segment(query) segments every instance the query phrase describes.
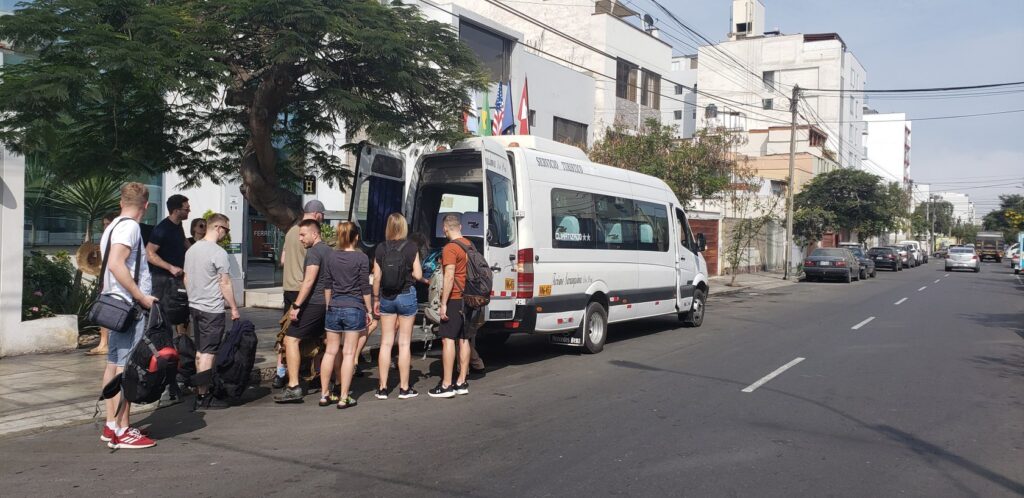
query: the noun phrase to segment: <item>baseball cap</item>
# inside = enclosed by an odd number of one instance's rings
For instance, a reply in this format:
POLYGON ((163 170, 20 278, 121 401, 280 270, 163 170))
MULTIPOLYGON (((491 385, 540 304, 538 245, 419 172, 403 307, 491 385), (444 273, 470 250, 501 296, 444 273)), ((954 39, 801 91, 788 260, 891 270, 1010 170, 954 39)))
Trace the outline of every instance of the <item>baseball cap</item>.
POLYGON ((303 208, 304 213, 325 213, 325 206, 321 201, 313 199, 306 203, 304 209, 303 208))

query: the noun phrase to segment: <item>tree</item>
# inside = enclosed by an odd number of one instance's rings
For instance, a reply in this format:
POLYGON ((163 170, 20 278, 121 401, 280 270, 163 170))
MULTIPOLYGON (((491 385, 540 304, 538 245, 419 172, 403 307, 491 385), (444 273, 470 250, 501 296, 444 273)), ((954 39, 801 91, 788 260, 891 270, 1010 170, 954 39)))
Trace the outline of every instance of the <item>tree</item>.
POLYGON ((91 241, 93 223, 104 215, 118 210, 120 206, 120 189, 124 181, 118 177, 106 176, 96 176, 81 180, 59 188, 53 194, 54 205, 82 218, 86 222, 83 243, 91 241))
POLYGON ((734 286, 741 266, 749 257, 750 249, 760 237, 764 236, 764 230, 771 223, 777 220, 784 202, 782 196, 771 193, 762 195, 760 191, 764 180, 757 177, 752 169, 742 163, 738 163, 732 175, 733 182, 725 193, 725 210, 733 216, 726 241, 723 247, 723 255, 732 270, 729 286, 734 286))
POLYGON ((835 230, 836 226, 836 216, 831 212, 819 207, 804 207, 795 210, 793 220, 793 231, 796 244, 802 247, 807 247, 823 239, 825 233, 835 230))
POLYGON ((1024 196, 1017 194, 1006 194, 999 196, 1000 204, 999 208, 988 213, 983 219, 983 225, 985 230, 994 231, 1002 231, 1007 242, 1015 242, 1017 232, 1024 230, 1024 220, 1021 219, 1021 215, 1024 214, 1024 196))
POLYGON ((900 228, 904 225, 909 204, 909 195, 896 184, 882 184, 881 177, 863 171, 850 169, 840 169, 815 176, 794 199, 795 210, 816 208, 829 213, 832 217, 834 228, 848 230, 857 234, 859 240, 868 235, 878 235, 886 231, 900 228))
POLYGON ((416 8, 398 5, 386 6, 375 0, 166 0, 37 0, 0 19, 0 37, 31 56, 24 64, 0 67, 0 143, 23 155, 40 154, 61 176, 82 177, 100 170, 126 175, 174 170, 190 185, 237 176, 247 201, 281 229, 288 227, 301 215, 300 197, 283 186, 304 174, 317 174, 331 182, 346 182, 352 174, 341 161, 337 136, 363 133, 376 143, 402 145, 417 142, 449 143, 461 137, 460 117, 469 89, 482 87, 485 79, 474 54, 459 41, 451 26, 422 18, 416 8))
POLYGON ((931 231, 935 233, 949 234, 954 222, 953 216, 954 206, 949 201, 926 202, 919 203, 915 209, 912 218, 913 233, 918 236, 928 235, 929 231, 929 218, 931 221, 931 231))
POLYGON ((40 217, 50 203, 49 192, 54 181, 55 177, 49 169, 34 158, 26 158, 25 165, 25 201, 24 201, 26 221, 31 227, 28 243, 31 247, 35 245, 37 228, 40 217))
POLYGON ((587 153, 593 161, 657 177, 666 182, 684 206, 697 199, 706 199, 724 191, 731 184, 730 176, 736 164, 730 152, 737 142, 736 136, 726 133, 699 132, 693 140, 681 140, 676 137, 676 127, 662 124, 656 120, 648 119, 640 134, 630 134, 620 127, 607 130, 604 135, 587 153))

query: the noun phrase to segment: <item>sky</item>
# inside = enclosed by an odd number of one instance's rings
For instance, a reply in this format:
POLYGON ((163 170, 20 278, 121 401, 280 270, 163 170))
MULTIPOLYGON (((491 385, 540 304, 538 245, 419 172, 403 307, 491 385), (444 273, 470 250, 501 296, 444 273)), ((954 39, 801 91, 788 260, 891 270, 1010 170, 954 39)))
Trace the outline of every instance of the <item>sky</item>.
MULTIPOLYGON (((765 30, 780 29, 784 34, 837 32, 867 71, 867 89, 924 88, 1024 81, 1024 0, 762 0, 766 8, 765 30)), ((1005 115, 913 122, 910 177, 917 183, 931 183, 933 192, 948 191, 969 194, 980 216, 997 207, 999 194, 1024 192, 1024 162, 1024 112, 1005 115), (1017 184, 986 188, 973 187, 1010 183, 1015 176, 1017 184)), ((981 113, 1024 108, 1024 91, 1008 95, 934 100, 868 100, 868 106, 880 112, 906 112, 909 118, 981 113)), ((731 0, 658 0, 684 22, 714 41, 726 40, 730 22, 731 0)), ((629 0, 630 7, 651 14, 658 24, 672 22, 648 0, 629 0)))

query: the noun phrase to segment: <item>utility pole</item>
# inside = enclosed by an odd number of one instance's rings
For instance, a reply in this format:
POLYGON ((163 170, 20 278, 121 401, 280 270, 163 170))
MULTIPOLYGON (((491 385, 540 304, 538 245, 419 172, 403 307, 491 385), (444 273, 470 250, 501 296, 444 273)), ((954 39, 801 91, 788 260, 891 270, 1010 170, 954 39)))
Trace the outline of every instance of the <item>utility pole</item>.
POLYGON ((931 209, 931 194, 926 201, 926 219, 928 224, 929 236, 929 254, 934 253, 934 231, 930 213, 931 209))
POLYGON ((791 120, 790 153, 789 157, 787 195, 786 213, 786 241, 784 251, 784 260, 785 264, 783 280, 788 280, 792 263, 793 227, 793 220, 794 212, 793 201, 795 186, 794 176, 795 166, 796 140, 796 130, 798 113, 797 108, 800 90, 798 86, 794 85, 790 102, 791 120))

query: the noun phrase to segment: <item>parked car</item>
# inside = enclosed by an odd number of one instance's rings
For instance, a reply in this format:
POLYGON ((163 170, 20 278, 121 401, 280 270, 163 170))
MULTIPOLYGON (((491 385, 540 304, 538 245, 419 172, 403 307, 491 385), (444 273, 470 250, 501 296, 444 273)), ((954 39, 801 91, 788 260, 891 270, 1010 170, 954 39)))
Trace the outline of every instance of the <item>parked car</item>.
POLYGON ((847 283, 860 279, 861 270, 859 260, 846 248, 820 248, 813 251, 811 255, 804 260, 804 270, 807 281, 820 280, 831 278, 843 280, 847 283))
POLYGON ((872 259, 876 268, 886 268, 892 271, 902 271, 903 267, 898 253, 892 247, 872 247, 867 253, 868 257, 872 259))
POLYGON ((858 260, 861 266, 859 278, 861 279, 865 279, 869 277, 873 278, 877 276, 876 266, 874 262, 873 258, 868 257, 862 247, 857 246, 855 247, 846 247, 858 260))
POLYGON ((897 245, 891 245, 893 246, 888 246, 899 254, 901 264, 903 268, 913 268, 913 260, 909 257, 909 253, 905 247, 897 245))
POLYGON ((912 246, 915 259, 918 264, 924 263, 928 263, 929 256, 922 246, 920 242, 916 241, 906 240, 908 241, 900 241, 899 244, 905 246, 912 246))
POLYGON ((956 269, 971 269, 975 272, 980 272, 980 260, 973 247, 954 247, 949 250, 949 254, 945 260, 945 269, 947 272, 956 269))
POLYGON ((905 248, 908 253, 908 259, 911 259, 914 267, 922 265, 924 261, 921 253, 915 245, 907 243, 908 244, 901 244, 901 246, 905 248))
POLYGON ((1020 273, 1021 249, 1019 245, 1015 243, 1006 251, 1004 257, 1010 259, 1010 268, 1014 270, 1015 275, 1020 273))

